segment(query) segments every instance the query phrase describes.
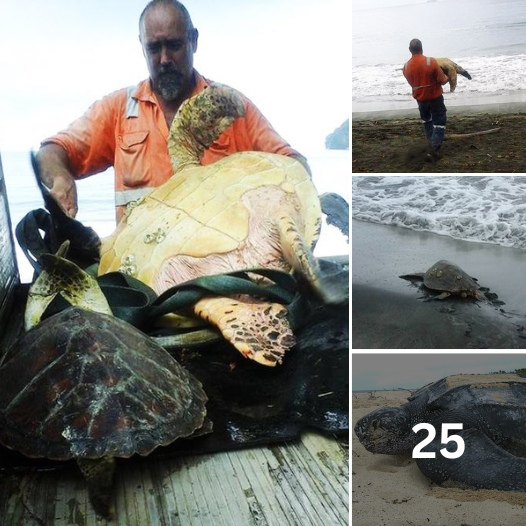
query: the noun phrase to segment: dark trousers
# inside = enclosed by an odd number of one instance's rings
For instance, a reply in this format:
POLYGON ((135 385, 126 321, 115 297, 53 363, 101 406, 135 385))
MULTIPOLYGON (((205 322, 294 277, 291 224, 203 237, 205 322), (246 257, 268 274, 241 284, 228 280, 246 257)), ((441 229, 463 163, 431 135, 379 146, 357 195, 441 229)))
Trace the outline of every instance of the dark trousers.
POLYGON ((437 151, 441 146, 445 135, 446 119, 447 121, 446 113, 447 111, 444 102, 443 95, 435 99, 426 101, 417 101, 426 137, 433 149, 437 151))

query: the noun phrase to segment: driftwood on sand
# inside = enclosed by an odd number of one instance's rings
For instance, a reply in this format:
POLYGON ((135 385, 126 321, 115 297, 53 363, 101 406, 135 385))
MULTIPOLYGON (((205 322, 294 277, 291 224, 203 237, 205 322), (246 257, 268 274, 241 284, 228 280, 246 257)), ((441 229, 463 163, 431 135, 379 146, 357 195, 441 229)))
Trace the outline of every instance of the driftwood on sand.
POLYGON ((467 133, 462 133, 446 134, 445 139, 462 138, 484 135, 497 132, 501 130, 500 126, 499 128, 495 128, 487 130, 475 132, 467 133))

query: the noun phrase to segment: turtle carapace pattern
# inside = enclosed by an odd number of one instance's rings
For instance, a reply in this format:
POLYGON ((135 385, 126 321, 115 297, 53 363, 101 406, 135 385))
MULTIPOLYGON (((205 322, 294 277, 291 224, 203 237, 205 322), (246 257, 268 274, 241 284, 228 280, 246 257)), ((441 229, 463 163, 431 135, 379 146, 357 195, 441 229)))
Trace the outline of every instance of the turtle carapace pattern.
POLYGON ((422 280, 425 287, 429 289, 441 292, 435 299, 444 299, 452 295, 458 295, 464 298, 471 296, 477 298, 479 286, 476 279, 470 276, 458 266, 446 260, 439 260, 424 273, 418 273, 402 275, 399 278, 406 279, 417 279, 422 280))

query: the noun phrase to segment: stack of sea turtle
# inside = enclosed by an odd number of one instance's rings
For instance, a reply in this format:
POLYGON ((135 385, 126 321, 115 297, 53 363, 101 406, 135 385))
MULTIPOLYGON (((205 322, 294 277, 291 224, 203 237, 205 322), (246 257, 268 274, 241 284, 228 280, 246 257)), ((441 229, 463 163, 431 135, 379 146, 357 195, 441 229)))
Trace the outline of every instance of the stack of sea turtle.
MULTIPOLYGON (((194 434, 206 432, 206 396, 199 382, 149 337, 114 316, 95 279, 67 259, 67 242, 55 254, 41 255, 39 262, 42 272, 30 289, 26 315, 26 332, 4 356, 0 368, 0 442, 29 456, 64 460, 75 457, 87 479, 92 502, 98 514, 109 515, 115 457, 149 454, 154 448, 194 434), (57 297, 65 298, 73 306, 42 321, 42 314, 57 297)), ((238 92, 215 84, 183 104, 172 125, 169 147, 175 170, 173 178, 135 205, 111 237, 102 241, 100 275, 118 269, 153 287, 157 293, 197 276, 261 267, 299 273, 318 295, 328 302, 346 300, 339 290, 326 280, 310 250, 317 239, 321 222, 320 201, 307 172, 297 160, 260 152, 242 152, 206 167, 198 165, 201 152, 245 110, 238 92)), ((191 314, 211 322, 245 356, 265 365, 276 366, 295 341, 283 304, 241 294, 232 297, 207 294, 190 309, 191 314)), ((82 248, 83 227, 77 221, 65 218, 50 194, 43 188, 48 209, 52 209, 55 237, 75 237, 76 246, 82 248)), ((98 244, 89 230, 90 246, 98 253, 98 244)))

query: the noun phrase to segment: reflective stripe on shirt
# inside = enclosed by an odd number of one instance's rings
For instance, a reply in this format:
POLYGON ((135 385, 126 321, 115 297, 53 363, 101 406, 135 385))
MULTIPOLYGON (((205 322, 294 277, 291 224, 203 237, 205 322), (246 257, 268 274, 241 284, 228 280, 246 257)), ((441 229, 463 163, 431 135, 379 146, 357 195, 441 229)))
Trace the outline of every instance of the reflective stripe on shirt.
POLYGON ((419 86, 411 88, 413 89, 413 91, 419 89, 432 86, 437 83, 431 83, 433 84, 419 86))
POLYGON ((148 195, 155 189, 147 186, 142 188, 116 191, 115 194, 115 206, 121 206, 126 205, 131 202, 135 201, 148 195))
POLYGON ((126 112, 126 118, 139 117, 139 104, 137 99, 132 96, 136 89, 136 86, 129 86, 127 89, 126 112))

